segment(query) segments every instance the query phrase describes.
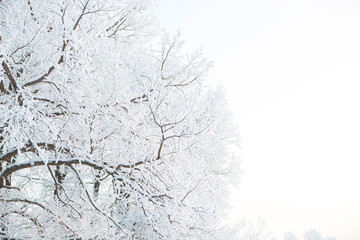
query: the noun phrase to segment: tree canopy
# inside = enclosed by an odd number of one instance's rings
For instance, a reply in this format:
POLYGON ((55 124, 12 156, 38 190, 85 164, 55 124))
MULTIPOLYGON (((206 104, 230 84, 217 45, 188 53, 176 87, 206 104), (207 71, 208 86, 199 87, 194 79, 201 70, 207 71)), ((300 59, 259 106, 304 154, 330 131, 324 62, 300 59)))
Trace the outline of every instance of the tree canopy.
POLYGON ((21 239, 217 239, 231 238, 221 229, 221 219, 226 202, 227 187, 232 171, 237 165, 237 160, 231 157, 230 145, 236 141, 235 128, 231 122, 222 90, 212 90, 203 82, 211 63, 205 59, 200 51, 187 55, 181 52, 182 41, 178 35, 171 36, 158 29, 151 12, 153 1, 143 0, 48 0, 0 0, 0 7, 0 234, 21 239))

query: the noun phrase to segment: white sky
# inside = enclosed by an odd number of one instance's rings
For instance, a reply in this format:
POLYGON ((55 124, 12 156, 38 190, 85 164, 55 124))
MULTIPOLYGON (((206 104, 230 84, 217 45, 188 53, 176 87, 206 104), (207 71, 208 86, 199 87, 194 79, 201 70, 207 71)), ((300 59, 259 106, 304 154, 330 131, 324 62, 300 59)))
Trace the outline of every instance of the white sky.
POLYGON ((172 31, 180 30, 190 50, 202 45, 207 56, 215 61, 215 65, 209 77, 210 81, 219 82, 225 86, 234 116, 239 127, 242 140, 243 176, 239 189, 234 192, 234 216, 247 217, 256 220, 259 216, 266 220, 268 231, 272 231, 278 240, 283 239, 284 232, 292 231, 301 239, 304 232, 312 228, 316 229, 325 236, 333 236, 340 240, 360 240, 360 1, 356 0, 202 0, 159 0, 157 10, 161 25, 172 31))

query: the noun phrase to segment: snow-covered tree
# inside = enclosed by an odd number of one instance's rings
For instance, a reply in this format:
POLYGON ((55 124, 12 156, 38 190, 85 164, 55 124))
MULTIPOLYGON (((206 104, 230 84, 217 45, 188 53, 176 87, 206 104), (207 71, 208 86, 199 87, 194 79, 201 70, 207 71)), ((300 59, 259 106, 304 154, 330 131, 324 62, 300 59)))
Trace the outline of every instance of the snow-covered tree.
POLYGON ((304 233, 304 240, 321 240, 323 239, 321 234, 316 230, 314 229, 312 229, 304 233))
MULTIPOLYGON (((313 229, 310 230, 305 232, 303 236, 303 239, 306 240, 336 240, 336 238, 332 237, 328 237, 326 238, 322 237, 322 236, 317 230, 313 229)), ((291 232, 286 232, 284 235, 284 239, 287 240, 297 240, 300 238, 297 238, 295 234, 291 232)))
POLYGON ((222 239, 221 226, 222 209, 226 206, 226 186, 236 163, 230 155, 229 146, 236 141, 234 131, 221 90, 211 90, 202 82, 210 64, 199 51, 191 55, 182 55, 179 36, 169 36, 158 31, 149 10, 154 4, 148 0, 26 0, 0 0, 0 217, 1 233, 16 238, 41 239, 222 239))
POLYGON ((312 229, 304 233, 304 240, 337 240, 333 237, 328 237, 326 238, 322 237, 321 233, 314 229, 312 229))
POLYGON ((284 235, 284 239, 287 240, 298 240, 298 239, 295 235, 294 233, 290 232, 286 232, 284 235))

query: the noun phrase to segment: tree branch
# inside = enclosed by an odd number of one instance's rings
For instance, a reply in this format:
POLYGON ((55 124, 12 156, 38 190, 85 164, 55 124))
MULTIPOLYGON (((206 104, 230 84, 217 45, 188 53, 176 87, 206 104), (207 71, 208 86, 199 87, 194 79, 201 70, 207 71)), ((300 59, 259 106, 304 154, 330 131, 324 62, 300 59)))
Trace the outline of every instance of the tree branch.
POLYGON ((29 200, 27 199, 16 198, 12 198, 10 199, 0 199, 0 202, 20 202, 35 205, 43 209, 49 213, 59 218, 59 224, 63 226, 67 229, 75 233, 68 225, 63 222, 60 218, 61 217, 57 215, 51 210, 45 206, 38 202, 29 200))
POLYGON ((15 79, 12 74, 8 66, 4 60, 2 63, 2 65, 5 71, 5 73, 9 79, 14 89, 15 93, 16 93, 18 89, 15 79))
MULTIPOLYGON (((13 149, 9 151, 8 151, 0 156, 0 161, 4 161, 10 163, 12 157, 16 156, 18 153, 17 149, 13 149)), ((35 152, 36 149, 34 147, 31 143, 27 143, 24 147, 20 149, 20 152, 35 152)), ((45 143, 37 143, 36 145, 40 147, 45 147, 46 150, 55 150, 56 148, 55 144, 45 143)), ((69 153, 69 149, 62 149, 62 152, 65 153, 69 153)))
MULTIPOLYGON (((73 164, 80 164, 85 165, 91 167, 95 169, 102 170, 104 169, 104 166, 98 163, 94 162, 90 160, 70 159, 51 159, 46 162, 48 163, 45 162, 41 159, 36 159, 36 160, 21 162, 11 164, 7 165, 5 169, 0 173, 0 188, 2 188, 4 184, 3 180, 7 178, 6 177, 19 170, 25 169, 37 166, 42 166, 46 165, 50 166, 61 165, 71 166, 73 164)), ((112 171, 108 170, 107 170, 108 173, 112 171)))
POLYGON ((37 79, 27 83, 22 86, 25 87, 33 85, 38 83, 46 79, 51 73, 55 68, 54 66, 51 66, 48 71, 48 72, 44 74, 44 75, 37 79))
POLYGON ((79 174, 76 170, 71 164, 70 167, 73 170, 82 186, 89 200, 89 201, 94 208, 103 215, 112 221, 122 232, 128 236, 128 234, 113 218, 104 212, 98 207, 95 204, 91 198, 90 194, 89 193, 86 188, 86 187, 79 174))
MULTIPOLYGON (((52 73, 55 68, 55 65, 54 65, 49 68, 47 73, 44 74, 44 75, 37 79, 29 82, 23 85, 23 87, 27 87, 38 83, 41 82, 46 79, 52 73)), ((83 8, 82 12, 75 23, 73 29, 74 32, 79 25, 80 21, 85 14, 85 11, 90 0, 88 0, 85 4, 83 8)), ((60 59, 58 60, 57 64, 61 64, 64 60, 64 53, 67 46, 69 42, 69 38, 66 42, 64 39, 63 47, 62 47, 60 59)))
POLYGON ((61 202, 65 205, 69 205, 73 210, 77 212, 80 217, 81 218, 82 218, 82 214, 74 207, 69 203, 65 203, 64 200, 62 200, 59 194, 59 191, 58 186, 59 186, 65 191, 64 187, 58 182, 51 169, 49 165, 47 165, 47 167, 53 180, 54 180, 55 186, 55 194, 59 200, 61 202))

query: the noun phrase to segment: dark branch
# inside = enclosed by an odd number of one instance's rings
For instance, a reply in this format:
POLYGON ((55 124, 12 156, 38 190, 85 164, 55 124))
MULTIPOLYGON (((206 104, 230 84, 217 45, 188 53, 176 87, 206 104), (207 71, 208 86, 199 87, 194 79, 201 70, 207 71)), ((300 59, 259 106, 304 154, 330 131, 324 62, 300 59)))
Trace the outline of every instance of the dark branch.
MULTIPOLYGON (((23 87, 25 87, 33 85, 43 81, 52 73, 55 68, 55 66, 54 65, 49 68, 47 73, 44 74, 44 75, 37 79, 29 82, 23 85, 23 87)), ((79 24, 82 18, 85 14, 85 11, 90 0, 88 0, 85 4, 83 9, 75 24, 74 25, 73 30, 75 31, 79 24)), ((57 64, 62 64, 60 63, 64 62, 64 53, 67 46, 69 42, 69 40, 65 41, 64 40, 63 46, 61 51, 61 55, 59 60, 58 60, 57 64)))
POLYGON ((8 77, 13 87, 15 92, 17 92, 18 89, 15 79, 12 74, 8 66, 4 60, 2 63, 2 65, 5 71, 6 76, 8 77))
POLYGON ((51 66, 48 71, 48 72, 44 74, 44 75, 37 79, 27 83, 22 86, 25 87, 33 85, 38 83, 46 79, 51 73, 55 68, 54 66, 51 66))
MULTIPOLYGON (((5 170, 3 170, 0 174, 0 187, 1 189, 4 184, 4 179, 5 179, 10 175, 15 172, 19 170, 25 169, 37 166, 42 166, 46 165, 51 166, 63 165, 70 166, 73 164, 80 164, 88 166, 93 168, 95 169, 102 170, 105 168, 101 164, 94 162, 90 160, 68 159, 54 159, 48 160, 48 162, 47 163, 41 159, 37 159, 37 160, 22 162, 14 163, 6 166, 5 170)), ((107 172, 112 172, 109 170, 107 170, 107 172)))
MULTIPOLYGON (((9 151, 2 155, 0 155, 0 161, 4 161, 10 163, 12 157, 16 156, 18 153, 17 149, 13 149, 9 151)), ((36 150, 32 144, 31 143, 27 143, 24 147, 20 149, 20 152, 35 152, 36 150)), ((37 143, 36 145, 39 147, 45 147, 46 150, 55 150, 56 148, 55 144, 45 143, 37 143)), ((62 150, 58 152, 69 153, 69 150, 67 149, 62 149, 62 150)))

